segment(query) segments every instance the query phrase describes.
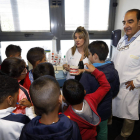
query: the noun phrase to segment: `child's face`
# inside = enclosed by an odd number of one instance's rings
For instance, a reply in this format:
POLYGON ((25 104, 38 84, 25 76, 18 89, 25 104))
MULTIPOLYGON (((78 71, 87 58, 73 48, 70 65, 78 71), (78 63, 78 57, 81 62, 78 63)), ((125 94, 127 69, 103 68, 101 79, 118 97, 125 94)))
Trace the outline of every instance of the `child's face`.
POLYGON ((43 59, 38 63, 42 63, 46 62, 46 56, 45 53, 43 59))
POLYGON ((38 64, 46 62, 46 55, 44 53, 44 56, 42 60, 40 60, 36 61, 35 65, 33 67, 35 68, 38 64))
POLYGON ((21 58, 21 53, 19 52, 15 54, 10 57, 13 57, 21 58))
POLYGON ((23 80, 26 76, 27 72, 26 65, 25 67, 20 76, 21 77, 16 78, 19 80, 23 80))
POLYGON ((89 53, 88 57, 89 61, 93 64, 94 62, 95 64, 94 55, 92 55, 92 54, 88 49, 89 53))

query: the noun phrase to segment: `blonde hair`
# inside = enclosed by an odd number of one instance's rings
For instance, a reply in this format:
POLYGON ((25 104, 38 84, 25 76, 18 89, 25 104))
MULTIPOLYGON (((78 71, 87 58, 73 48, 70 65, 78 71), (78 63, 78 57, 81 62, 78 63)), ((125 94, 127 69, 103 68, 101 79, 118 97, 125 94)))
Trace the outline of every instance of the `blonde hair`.
MULTIPOLYGON (((78 33, 81 37, 82 38, 83 38, 85 42, 84 43, 84 49, 83 47, 84 51, 85 57, 88 57, 88 49, 89 41, 89 37, 88 33, 85 29, 84 27, 81 26, 77 27, 77 28, 73 34, 72 36, 74 40, 75 36, 75 34, 78 33)), ((73 44, 75 45, 71 48, 72 50, 72 54, 73 56, 76 50, 76 44, 73 44)))

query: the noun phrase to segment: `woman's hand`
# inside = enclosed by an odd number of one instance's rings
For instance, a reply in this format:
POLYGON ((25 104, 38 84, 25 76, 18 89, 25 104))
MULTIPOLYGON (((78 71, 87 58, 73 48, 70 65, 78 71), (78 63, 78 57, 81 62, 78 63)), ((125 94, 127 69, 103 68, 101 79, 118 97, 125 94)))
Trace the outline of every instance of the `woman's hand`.
POLYGON ((23 98, 23 99, 19 101, 19 105, 22 106, 31 107, 32 106, 30 102, 25 98, 23 98))
POLYGON ((69 71, 70 70, 70 66, 68 64, 64 64, 63 67, 65 70, 69 71))
POLYGON ((83 69, 86 71, 92 73, 96 68, 91 64, 85 63, 84 65, 85 65, 89 68, 87 69, 83 69))

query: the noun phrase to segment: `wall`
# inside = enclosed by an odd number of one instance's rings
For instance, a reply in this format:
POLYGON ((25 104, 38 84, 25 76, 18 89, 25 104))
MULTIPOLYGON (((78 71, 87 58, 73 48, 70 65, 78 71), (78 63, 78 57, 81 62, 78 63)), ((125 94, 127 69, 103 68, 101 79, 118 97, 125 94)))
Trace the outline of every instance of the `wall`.
POLYGON ((115 25, 114 27, 115 31, 117 29, 123 29, 123 26, 122 21, 126 11, 134 8, 136 9, 140 9, 140 0, 117 0, 118 4, 117 8, 116 9, 115 25))

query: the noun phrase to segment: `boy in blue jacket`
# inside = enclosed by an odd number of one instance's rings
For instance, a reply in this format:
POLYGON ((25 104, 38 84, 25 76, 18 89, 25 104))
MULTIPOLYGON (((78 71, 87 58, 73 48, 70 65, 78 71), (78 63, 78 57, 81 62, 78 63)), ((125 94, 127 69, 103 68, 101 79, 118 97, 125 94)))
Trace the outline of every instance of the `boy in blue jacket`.
POLYGON ((79 129, 77 124, 71 120, 63 114, 58 115, 58 112, 62 101, 62 97, 60 93, 60 89, 58 83, 54 77, 49 75, 45 75, 38 78, 31 84, 30 88, 30 92, 31 98, 35 108, 36 113, 42 116, 38 116, 32 120, 23 128, 20 138, 20 140, 68 140, 81 140, 81 137, 79 129))
MULTIPOLYGON (((114 66, 113 62, 109 61, 105 61, 109 52, 108 47, 106 43, 102 41, 95 41, 91 43, 90 43, 88 47, 89 51, 89 57, 88 57, 91 63, 97 68, 105 74, 107 79, 110 84, 111 88, 110 90, 99 104, 97 110, 98 113, 101 118, 101 122, 97 128, 97 140, 107 140, 108 131, 107 124, 108 119, 111 115, 112 98, 116 96, 119 90, 119 85, 120 85, 118 73, 114 66)), ((83 85, 85 90, 86 90, 86 94, 92 93, 96 91, 100 85, 99 84, 95 77, 89 73, 84 72, 80 80, 81 84, 83 85)))

